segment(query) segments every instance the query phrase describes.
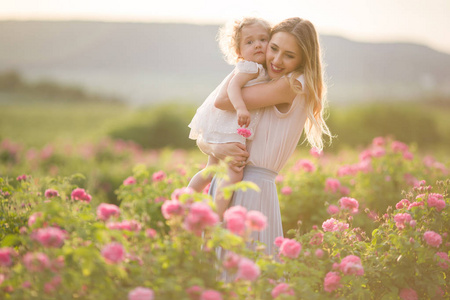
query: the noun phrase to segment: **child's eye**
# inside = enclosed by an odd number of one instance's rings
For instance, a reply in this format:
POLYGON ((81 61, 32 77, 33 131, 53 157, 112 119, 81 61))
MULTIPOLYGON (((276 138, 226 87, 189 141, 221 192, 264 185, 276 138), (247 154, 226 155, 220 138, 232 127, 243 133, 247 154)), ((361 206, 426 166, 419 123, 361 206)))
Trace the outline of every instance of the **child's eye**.
POLYGON ((262 41, 263 42, 267 41, 268 40, 264 38, 260 40, 262 41))

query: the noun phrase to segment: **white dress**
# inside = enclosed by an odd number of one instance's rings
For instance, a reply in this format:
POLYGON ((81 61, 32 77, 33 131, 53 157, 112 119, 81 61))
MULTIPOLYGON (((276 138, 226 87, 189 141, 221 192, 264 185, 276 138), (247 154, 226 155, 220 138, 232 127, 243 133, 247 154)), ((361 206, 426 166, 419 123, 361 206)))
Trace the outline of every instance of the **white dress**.
MULTIPOLYGON (((245 144, 247 139, 236 133, 239 127, 236 112, 221 110, 215 107, 214 103, 220 90, 227 80, 233 73, 231 73, 222 82, 207 98, 204 102, 198 109, 192 120, 188 126, 191 128, 189 138, 195 140, 200 138, 209 143, 219 143, 238 142, 245 144)), ((258 77, 250 81, 244 86, 250 86, 269 81, 269 78, 263 66, 257 63, 249 61, 239 61, 236 66, 237 72, 252 74, 258 73, 258 77)), ((247 140, 252 140, 254 135, 255 130, 260 118, 261 110, 250 110, 251 117, 251 121, 248 129, 253 133, 247 140)))

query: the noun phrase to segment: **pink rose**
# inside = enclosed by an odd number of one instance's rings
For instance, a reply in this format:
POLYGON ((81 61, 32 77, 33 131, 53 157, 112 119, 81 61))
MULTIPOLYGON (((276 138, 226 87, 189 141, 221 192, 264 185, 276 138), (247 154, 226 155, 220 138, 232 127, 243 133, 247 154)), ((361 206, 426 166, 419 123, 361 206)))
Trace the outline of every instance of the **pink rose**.
POLYGON ((200 300, 201 295, 203 290, 202 287, 195 285, 187 289, 186 288, 186 292, 191 300, 200 300))
POLYGON ((233 252, 228 251, 225 256, 225 261, 224 259, 223 264, 224 268, 228 270, 233 269, 237 269, 238 266, 241 258, 239 255, 233 252))
POLYGON ((300 159, 302 160, 297 161, 293 167, 294 171, 297 171, 302 170, 306 172, 314 172, 316 168, 315 167, 313 163, 309 160, 305 159, 300 159))
POLYGON ((244 257, 239 260, 237 277, 235 278, 240 279, 252 281, 256 280, 259 277, 260 273, 260 269, 254 262, 247 258, 244 257))
POLYGON ((349 225, 346 223, 340 222, 337 220, 333 218, 331 218, 323 222, 322 227, 324 231, 329 232, 339 231, 343 231, 349 228, 349 225))
POLYGON ((175 200, 179 200, 180 196, 184 195, 185 194, 191 195, 194 194, 195 191, 192 188, 188 187, 182 187, 184 188, 175 189, 173 193, 171 195, 171 199, 175 200))
POLYGON ((336 193, 340 189, 341 185, 340 181, 337 179, 331 178, 327 178, 325 182, 325 191, 328 192, 336 193))
POLYGON ((25 266, 29 271, 34 272, 41 272, 46 269, 50 267, 50 262, 48 258, 44 253, 37 252, 35 253, 29 252, 23 257, 23 261, 25 266))
POLYGON ((282 243, 280 247, 280 254, 293 259, 297 258, 300 252, 302 247, 301 244, 296 241, 292 239, 285 238, 282 243))
POLYGON ((161 208, 164 218, 169 219, 173 217, 174 216, 182 215, 184 211, 184 209, 181 203, 177 200, 166 200, 162 206, 161 208))
POLYGON ((402 300, 416 300, 418 299, 418 295, 417 295, 416 291, 410 288, 405 288, 400 291, 399 296, 402 300))
POLYGON ((335 205, 329 205, 328 209, 327 207, 327 211, 330 215, 334 215, 338 213, 339 213, 339 208, 335 205))
POLYGON ((250 211, 247 213, 246 220, 246 225, 254 231, 261 231, 265 229, 267 224, 267 218, 265 215, 258 211, 250 211))
POLYGON ((427 244, 433 247, 439 247, 442 242, 442 237, 437 233, 433 231, 426 231, 423 236, 427 244))
POLYGON ((114 204, 102 203, 97 207, 97 217, 101 220, 107 221, 106 220, 113 216, 118 217, 120 214, 120 208, 114 204))
POLYGON ((312 148, 311 148, 309 152, 312 156, 317 158, 322 156, 323 155, 323 151, 318 149, 314 147, 312 148))
POLYGON ((42 213, 41 212, 38 212, 34 213, 29 217, 28 222, 28 226, 30 227, 36 222, 37 218, 41 217, 42 215, 42 213))
POLYGON ((353 275, 361 276, 364 274, 364 270, 359 257, 353 255, 349 255, 344 258, 339 265, 339 269, 346 275, 350 275, 355 274, 353 275))
POLYGON ((410 204, 410 201, 407 199, 403 199, 396 204, 396 209, 408 208, 410 204))
POLYGON ((385 138, 383 137, 376 137, 372 140, 372 144, 375 146, 384 146, 385 144, 385 138))
POLYGON ((436 255, 438 258, 438 265, 444 269, 448 269, 450 265, 450 260, 448 254, 444 252, 437 252, 436 255))
POLYGON ((77 188, 73 190, 71 194, 71 198, 74 200, 84 201, 89 203, 90 202, 92 197, 87 193, 86 192, 84 189, 80 188, 77 188))
POLYGON ((251 132, 249 129, 245 128, 241 128, 243 127, 239 128, 238 127, 237 132, 238 134, 246 138, 250 137, 252 133, 251 132))
POLYGON ((108 263, 118 263, 124 260, 125 256, 125 250, 121 244, 119 243, 114 242, 104 246, 101 253, 102 255, 108 263))
POLYGON ((274 241, 274 243, 278 248, 281 247, 282 244, 284 240, 284 237, 281 236, 277 237, 274 241))
POLYGON ((428 206, 432 207, 436 207, 436 208, 438 212, 444 209, 446 205, 444 198, 443 200, 443 195, 435 193, 430 193, 432 194, 429 194, 427 202, 428 206))
POLYGON ((399 213, 394 216, 394 220, 398 229, 404 229, 405 227, 405 223, 410 223, 412 220, 412 218, 410 214, 406 213, 399 213))
POLYGON ((292 194, 292 188, 288 186, 286 186, 281 189, 281 193, 284 195, 288 195, 292 194))
POLYGON ((196 202, 191 206, 188 214, 185 220, 184 225, 186 229, 192 232, 198 236, 200 236, 203 230, 207 227, 213 226, 219 222, 219 218, 217 214, 213 211, 210 206, 204 203, 200 202, 196 202))
POLYGON ((38 229, 35 233, 32 234, 32 238, 36 240, 45 247, 49 247, 58 248, 62 246, 66 237, 66 233, 62 230, 58 228, 54 227, 49 227, 45 228, 42 228, 38 229))
POLYGON ((156 172, 152 175, 152 178, 153 182, 159 182, 165 179, 166 177, 166 175, 164 171, 161 170, 156 172))
POLYGON ((147 228, 145 231, 147 237, 150 238, 155 238, 157 236, 157 232, 156 230, 151 228, 147 228))
POLYGON ((342 197, 339 201, 341 210, 342 209, 346 209, 350 211, 353 214, 357 213, 358 211, 359 204, 357 200, 352 198, 346 197, 342 197))
POLYGON ((310 244, 313 245, 319 245, 323 243, 323 240, 324 234, 320 232, 317 233, 316 232, 312 238, 311 237, 310 244))
POLYGON ((281 283, 279 284, 273 288, 271 294, 274 299, 283 294, 287 295, 291 295, 294 296, 295 294, 293 289, 286 283, 281 283))
POLYGON ((15 179, 18 181, 25 181, 28 177, 28 176, 24 174, 19 176, 15 179))
POLYGON ((341 285, 340 282, 341 278, 337 272, 328 272, 325 277, 324 282, 324 289, 325 291, 330 293, 342 286, 341 285))
POLYGON ((0 248, 0 266, 8 267, 12 265, 13 262, 11 256, 15 254, 14 250, 11 248, 0 248))
POLYGON ((47 189, 44 194, 46 198, 58 197, 59 195, 58 191, 57 191, 53 189, 47 189))
POLYGON ((316 257, 320 258, 319 259, 323 257, 324 253, 325 252, 321 249, 317 249, 315 252, 316 257))
POLYGON ((223 299, 221 294, 217 291, 213 290, 205 290, 201 295, 200 299, 203 300, 221 300, 223 299))
POLYGON ((154 298, 154 293, 152 289, 141 287, 137 287, 128 293, 128 300, 153 300, 154 298))
POLYGON ((225 211, 224 216, 224 220, 226 224, 226 228, 232 232, 238 235, 242 235, 245 233, 246 225, 246 218, 247 212, 246 208, 245 208, 241 206, 234 206, 225 211))
POLYGON ((395 152, 403 152, 408 151, 409 147, 405 144, 401 142, 397 141, 393 141, 391 144, 391 149, 395 152))
POLYGON ((133 176, 131 176, 127 177, 123 182, 123 185, 127 186, 128 185, 132 185, 136 184, 137 181, 136 180, 133 176))

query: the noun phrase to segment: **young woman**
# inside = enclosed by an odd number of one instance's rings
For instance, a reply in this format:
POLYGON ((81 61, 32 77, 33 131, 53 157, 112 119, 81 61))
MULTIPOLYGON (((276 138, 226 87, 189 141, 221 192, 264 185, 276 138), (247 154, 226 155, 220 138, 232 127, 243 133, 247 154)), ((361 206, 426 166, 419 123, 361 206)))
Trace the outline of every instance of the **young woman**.
MULTIPOLYGON (((245 166, 243 180, 255 182, 260 188, 260 192, 253 191, 239 192, 234 193, 230 206, 240 205, 250 210, 256 210, 262 212, 267 218, 268 225, 264 231, 254 232, 252 238, 257 241, 265 243, 267 253, 274 254, 274 239, 283 234, 280 211, 275 183, 275 177, 293 153, 299 141, 305 127, 306 137, 311 146, 323 149, 323 135, 331 135, 323 117, 325 105, 325 86, 323 80, 320 48, 317 33, 312 23, 300 18, 291 18, 283 21, 273 27, 266 55, 266 68, 271 82, 242 88, 242 97, 248 110, 263 108, 253 140, 247 142, 246 146, 237 143, 219 144, 211 144, 198 139, 197 144, 202 151, 219 159, 223 159, 228 156, 233 157, 232 168, 239 169, 245 166)), ((225 110, 233 110, 233 106, 229 100, 224 87, 215 101, 216 107, 225 110)), ((213 195, 217 186, 217 182, 214 178, 209 192, 213 195)))

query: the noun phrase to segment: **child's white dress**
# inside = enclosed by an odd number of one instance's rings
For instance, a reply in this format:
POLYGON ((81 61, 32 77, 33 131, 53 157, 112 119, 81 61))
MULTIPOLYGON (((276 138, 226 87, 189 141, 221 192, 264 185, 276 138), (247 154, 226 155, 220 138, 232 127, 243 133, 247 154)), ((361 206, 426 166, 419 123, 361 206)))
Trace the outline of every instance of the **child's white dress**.
MULTIPOLYGON (((204 102, 198 109, 192 120, 188 126, 191 128, 189 138, 195 140, 200 138, 209 143, 219 143, 238 142, 245 144, 246 138, 237 133, 237 129, 241 127, 238 124, 237 115, 235 111, 227 111, 216 108, 214 103, 220 90, 232 73, 208 96, 204 102)), ((255 62, 249 61, 239 61, 236 66, 236 71, 251 74, 259 73, 257 78, 249 81, 245 86, 249 86, 270 81, 263 66, 255 62)), ((250 110, 251 117, 251 121, 248 127, 252 134, 248 139, 253 139, 255 129, 259 121, 261 110, 250 110)))

